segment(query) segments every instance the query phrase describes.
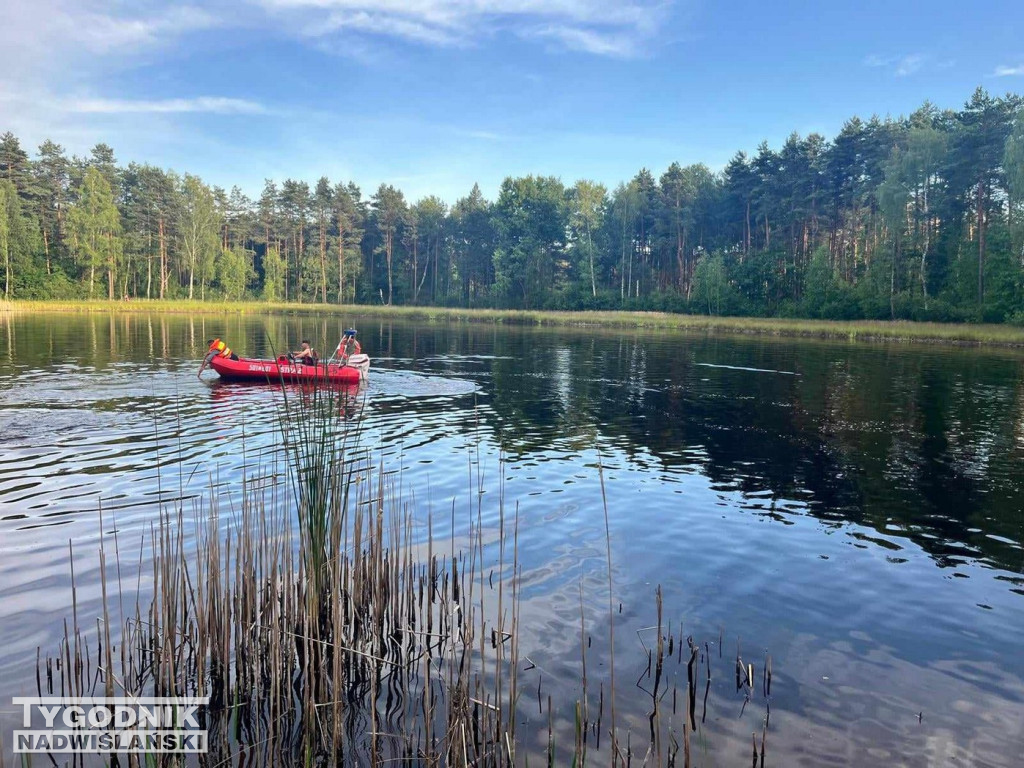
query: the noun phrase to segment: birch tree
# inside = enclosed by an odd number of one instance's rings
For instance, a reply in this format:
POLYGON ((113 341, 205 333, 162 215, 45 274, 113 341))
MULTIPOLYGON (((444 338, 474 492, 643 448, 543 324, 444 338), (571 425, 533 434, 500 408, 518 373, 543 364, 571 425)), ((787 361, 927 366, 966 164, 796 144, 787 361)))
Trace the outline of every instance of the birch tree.
POLYGON ((188 296, 190 300, 194 298, 197 272, 201 276, 202 282, 200 288, 203 293, 219 244, 218 234, 219 222, 214 198, 212 192, 198 177, 186 174, 183 179, 180 198, 179 226, 185 263, 189 275, 188 296))
POLYGON ((97 268, 106 267, 108 279, 108 299, 114 299, 115 274, 122 250, 120 214, 114 202, 112 190, 104 175, 96 168, 90 167, 85 170, 78 203, 69 213, 69 228, 72 233, 77 260, 88 272, 89 297, 93 298, 97 268))
POLYGON ((602 225, 606 203, 607 189, 602 184, 587 180, 578 180, 570 192, 570 223, 576 232, 579 243, 585 250, 592 297, 597 297, 593 235, 602 225))

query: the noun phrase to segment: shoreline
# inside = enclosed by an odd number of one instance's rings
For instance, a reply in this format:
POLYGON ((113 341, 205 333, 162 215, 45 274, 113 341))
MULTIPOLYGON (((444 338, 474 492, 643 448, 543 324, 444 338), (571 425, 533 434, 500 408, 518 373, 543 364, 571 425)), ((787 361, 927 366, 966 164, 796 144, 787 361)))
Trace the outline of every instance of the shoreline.
POLYGON ((632 311, 566 311, 467 309, 441 307, 272 303, 254 302, 211 302, 137 299, 129 302, 101 300, 71 302, 63 301, 0 301, 0 314, 20 314, 33 312, 76 313, 240 314, 345 315, 415 320, 525 326, 634 328, 782 337, 838 339, 861 341, 940 344, 962 346, 1024 347, 1024 327, 990 324, 946 324, 905 321, 858 320, 854 321, 751 317, 727 317, 632 311))

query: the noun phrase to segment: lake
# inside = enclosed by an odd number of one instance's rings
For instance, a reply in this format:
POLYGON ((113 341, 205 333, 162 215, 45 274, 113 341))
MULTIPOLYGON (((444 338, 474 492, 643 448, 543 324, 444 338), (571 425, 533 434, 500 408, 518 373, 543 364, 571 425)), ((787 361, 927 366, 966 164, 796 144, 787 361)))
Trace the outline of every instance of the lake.
MULTIPOLYGON (((243 356, 269 356, 308 338, 329 353, 343 328, 353 324, 372 363, 370 383, 342 416, 360 423, 360 445, 388 472, 396 471, 417 515, 431 515, 436 536, 460 535, 483 489, 482 522, 495 526, 501 497, 508 516, 517 510, 522 584, 520 684, 526 692, 519 735, 527 751, 547 740, 546 696, 564 723, 579 692, 581 610, 595 682, 609 659, 606 542, 611 548, 619 723, 643 744, 650 699, 642 688, 660 584, 666 620, 677 638, 693 636, 715 672, 697 765, 747 765, 769 709, 768 756, 773 765, 1019 765, 1024 738, 1024 355, 1016 350, 855 343, 598 328, 543 328, 479 324, 246 315, 193 316, 95 313, 0 315, 0 734, 7 752, 17 715, 10 697, 36 694, 36 656, 55 653, 71 606, 71 552, 81 612, 94 626, 99 589, 98 541, 116 532, 123 552, 145 538, 164 503, 199 511, 213 499, 230 511, 249 468, 279 463, 278 388, 220 383, 212 370, 195 377, 209 337, 219 336, 243 356), (760 679, 768 654, 774 671, 769 701, 759 685, 749 703, 732 683, 737 647, 760 679)), ((685 687, 685 659, 667 674, 685 687)))

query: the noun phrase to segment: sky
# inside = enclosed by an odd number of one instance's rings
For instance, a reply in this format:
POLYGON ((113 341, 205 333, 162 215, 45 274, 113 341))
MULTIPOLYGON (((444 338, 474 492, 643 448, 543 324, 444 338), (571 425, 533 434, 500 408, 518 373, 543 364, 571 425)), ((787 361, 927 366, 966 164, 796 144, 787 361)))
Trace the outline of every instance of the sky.
POLYGON ((138 0, 4 0, 0 6, 0 133, 11 130, 31 153, 47 138, 82 156, 98 141, 113 146, 119 163, 144 162, 201 176, 206 182, 258 195, 266 179, 354 181, 369 195, 383 182, 397 186, 412 201, 434 193, 451 204, 477 184, 493 200, 505 176, 556 175, 568 184, 585 177, 613 187, 646 167, 659 176, 670 163, 704 163, 719 171, 739 149, 753 154, 762 140, 777 149, 792 132, 833 137, 848 118, 909 114, 927 100, 941 108, 959 109, 979 85, 994 94, 1024 93, 1024 2, 1020 0, 857 0, 717 0, 230 0, 172 4, 138 0))

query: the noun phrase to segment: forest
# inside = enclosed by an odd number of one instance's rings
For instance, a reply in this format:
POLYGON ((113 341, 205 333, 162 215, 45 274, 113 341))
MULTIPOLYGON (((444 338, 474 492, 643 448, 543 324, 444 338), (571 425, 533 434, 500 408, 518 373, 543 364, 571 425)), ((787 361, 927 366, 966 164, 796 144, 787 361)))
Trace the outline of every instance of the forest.
POLYGON ((494 201, 485 199, 477 185, 452 205, 434 195, 413 202, 387 182, 368 195, 351 181, 267 180, 258 198, 207 184, 198 176, 133 162, 121 167, 110 145, 98 143, 86 157, 69 156, 59 144, 44 140, 32 158, 11 131, 0 136, 0 258, 4 299, 146 299, 241 300, 582 310, 615 309, 780 317, 900 319, 1024 324, 1024 99, 1014 93, 996 98, 979 88, 958 112, 926 103, 906 118, 850 118, 835 137, 790 135, 781 148, 762 143, 753 154, 740 151, 718 172, 703 164, 672 164, 658 176, 646 167, 613 189, 585 178, 568 185, 554 176, 506 177, 494 201))

